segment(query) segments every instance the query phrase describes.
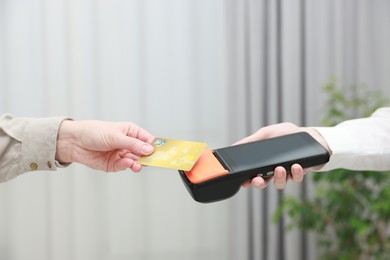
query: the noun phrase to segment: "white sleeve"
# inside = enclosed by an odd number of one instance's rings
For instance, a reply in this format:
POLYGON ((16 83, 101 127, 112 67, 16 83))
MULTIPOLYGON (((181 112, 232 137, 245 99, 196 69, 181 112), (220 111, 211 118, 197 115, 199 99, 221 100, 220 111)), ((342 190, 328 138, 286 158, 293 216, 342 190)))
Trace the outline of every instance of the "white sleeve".
POLYGON ((352 170, 370 170, 379 171, 390 170, 390 106, 376 110, 370 117, 345 121, 333 127, 314 127, 324 138, 327 142, 332 152, 329 162, 322 167, 319 171, 327 171, 339 168, 344 168, 352 170))

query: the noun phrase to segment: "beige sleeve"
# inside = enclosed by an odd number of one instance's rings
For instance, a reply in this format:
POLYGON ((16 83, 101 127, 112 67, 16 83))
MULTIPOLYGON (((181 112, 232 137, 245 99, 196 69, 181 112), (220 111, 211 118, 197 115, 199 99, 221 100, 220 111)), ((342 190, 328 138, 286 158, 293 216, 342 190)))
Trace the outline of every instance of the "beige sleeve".
POLYGON ((4 182, 16 177, 21 174, 29 171, 44 170, 56 170, 59 165, 55 160, 56 142, 58 131, 62 121, 66 119, 65 117, 33 118, 17 117, 7 114, 0 117, 0 182, 4 182))

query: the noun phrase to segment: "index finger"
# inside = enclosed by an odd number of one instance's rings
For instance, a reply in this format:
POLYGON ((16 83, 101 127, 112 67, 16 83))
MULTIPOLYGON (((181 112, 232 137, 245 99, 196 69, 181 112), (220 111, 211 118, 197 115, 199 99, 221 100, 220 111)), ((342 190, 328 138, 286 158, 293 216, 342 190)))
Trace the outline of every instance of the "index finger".
POLYGON ((155 138, 154 136, 144 129, 135 124, 131 124, 127 132, 127 136, 132 137, 147 143, 152 143, 155 138))

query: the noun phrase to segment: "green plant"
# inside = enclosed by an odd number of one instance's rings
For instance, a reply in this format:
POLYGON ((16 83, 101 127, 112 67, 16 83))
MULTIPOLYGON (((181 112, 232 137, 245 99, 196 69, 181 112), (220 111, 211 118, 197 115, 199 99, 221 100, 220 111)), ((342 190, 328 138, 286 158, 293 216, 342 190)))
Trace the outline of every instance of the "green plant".
MULTIPOLYGON (((317 238, 322 259, 390 259, 390 238, 389 234, 390 214, 390 172, 354 171, 343 169, 338 169, 332 171, 312 174, 312 179, 316 187, 314 196, 306 199, 290 197, 286 197, 274 214, 274 220, 279 220, 283 213, 287 213, 291 218, 291 223, 287 229, 297 228, 315 233, 317 238)), ((387 100, 383 98, 380 92, 370 91, 367 87, 355 85, 342 89, 336 86, 336 81, 332 80, 325 87, 325 92, 329 95, 326 104, 327 111, 323 120, 323 125, 331 126, 348 119, 368 116, 377 108, 387 104, 387 100)))

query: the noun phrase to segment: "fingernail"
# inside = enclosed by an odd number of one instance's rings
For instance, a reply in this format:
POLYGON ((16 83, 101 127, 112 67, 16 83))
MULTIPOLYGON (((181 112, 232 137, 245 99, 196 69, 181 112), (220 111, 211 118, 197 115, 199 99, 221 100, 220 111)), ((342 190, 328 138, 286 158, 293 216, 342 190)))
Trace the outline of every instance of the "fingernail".
POLYGON ((152 146, 149 144, 144 144, 141 149, 142 149, 143 154, 148 154, 152 153, 154 149, 153 146, 152 146))

